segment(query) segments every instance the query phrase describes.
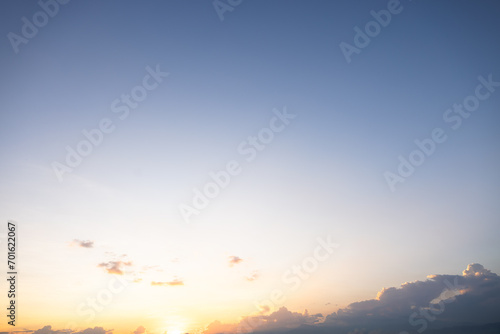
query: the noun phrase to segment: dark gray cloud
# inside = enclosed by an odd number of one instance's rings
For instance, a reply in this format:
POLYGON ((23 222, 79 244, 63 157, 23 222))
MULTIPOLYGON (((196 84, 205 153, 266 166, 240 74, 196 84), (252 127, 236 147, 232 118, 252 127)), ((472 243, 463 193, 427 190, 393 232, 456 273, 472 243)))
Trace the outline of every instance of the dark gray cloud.
POLYGON ((238 324, 224 324, 219 321, 212 322, 207 328, 204 334, 233 333, 244 333, 281 330, 295 328, 304 325, 310 325, 318 323, 323 317, 321 314, 310 315, 306 309, 305 314, 289 311, 286 307, 282 307, 278 310, 268 315, 261 314, 270 311, 268 307, 260 314, 243 318, 238 324))
MULTIPOLYGON (((295 334, 382 334, 433 333, 455 333, 440 328, 468 325, 475 327, 453 327, 456 333, 480 333, 484 329, 480 325, 500 322, 500 277, 478 264, 469 264, 462 275, 429 275, 425 281, 417 281, 403 284, 399 287, 384 288, 378 293, 377 298, 353 303, 346 307, 324 317, 320 314, 311 315, 307 313, 292 312, 284 307, 268 315, 269 309, 262 309, 259 314, 243 318, 238 324, 225 324, 215 321, 208 326, 205 334, 225 333, 276 332, 295 334)), ((500 329, 500 324, 494 324, 492 328, 500 329)), ((485 331, 491 330, 485 327, 485 331)))
POLYGON ((500 322, 500 277, 478 264, 471 264, 464 270, 462 275, 430 275, 426 281, 417 281, 403 284, 398 288, 393 287, 381 290, 376 299, 356 302, 327 316, 324 325, 333 326, 360 326, 358 327, 409 330, 422 332, 428 328, 464 324, 480 324, 500 322))

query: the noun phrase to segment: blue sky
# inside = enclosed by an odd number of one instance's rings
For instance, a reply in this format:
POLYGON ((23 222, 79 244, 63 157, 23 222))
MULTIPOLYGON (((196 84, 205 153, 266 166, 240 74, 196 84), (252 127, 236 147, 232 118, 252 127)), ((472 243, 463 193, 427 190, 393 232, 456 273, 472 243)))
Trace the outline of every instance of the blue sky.
MULTIPOLYGON (((185 328, 197 328, 216 318, 229 322, 254 310, 254 299, 262 299, 280 282, 280 274, 313 251, 318 237, 331 236, 342 246, 284 305, 293 310, 329 313, 354 301, 373 298, 382 287, 425 278, 429 273, 460 273, 468 264, 476 262, 495 272, 500 272, 498 254, 500 180, 499 127, 500 86, 454 131, 442 117, 446 110, 474 94, 482 76, 500 82, 499 5, 494 1, 400 1, 400 12, 348 63, 339 46, 342 42, 354 45, 355 28, 374 20, 369 11, 387 10, 389 1, 244 1, 225 14, 222 22, 210 1, 87 2, 74 0, 63 6, 16 54, 7 36, 11 32, 22 36, 23 16, 31 20, 42 9, 37 2, 5 1, 0 4, 0 27, 6 37, 0 42, 2 103, 0 125, 1 220, 19 222, 27 291, 63 262, 70 268, 68 291, 79 291, 78 273, 84 271, 98 283, 108 279, 92 264, 111 260, 105 252, 125 253, 136 265, 162 265, 174 258, 181 258, 179 268, 165 268, 165 280, 184 278, 186 294, 165 295, 171 302, 152 301, 156 310, 179 307, 179 314, 199 314, 181 300, 208 305, 220 300, 219 308, 208 315, 193 317, 185 328), (215 297, 195 283, 204 273, 196 270, 221 259, 225 271, 227 256, 243 257, 241 277, 260 273, 251 286, 235 284, 215 297), (211 182, 209 172, 223 170, 232 159, 240 162, 242 171, 187 225, 179 211, 181 203, 192 205, 193 191, 211 182), (429 138, 434 128, 442 128, 447 138, 404 183, 398 183, 392 192, 383 173, 397 171, 400 155, 406 158, 417 148, 414 141, 429 138), (81 131, 97 128, 105 117, 116 127, 59 183, 52 162, 64 163, 67 145, 74 148, 85 138, 81 131), (238 145, 268 126, 278 109, 297 116, 249 163, 238 151, 238 145), (169 73, 123 121, 110 105, 142 84, 148 67, 169 73), (96 247, 88 257, 67 248, 72 239, 95 240, 96 247)), ((222 270, 209 277, 215 288, 229 274, 222 270)), ((99 320, 102 325, 111 324, 117 311, 111 308, 99 320)), ((73 312, 79 301, 61 297, 61 305, 73 312)), ((83 296, 93 293, 91 289, 78 292, 83 296)))

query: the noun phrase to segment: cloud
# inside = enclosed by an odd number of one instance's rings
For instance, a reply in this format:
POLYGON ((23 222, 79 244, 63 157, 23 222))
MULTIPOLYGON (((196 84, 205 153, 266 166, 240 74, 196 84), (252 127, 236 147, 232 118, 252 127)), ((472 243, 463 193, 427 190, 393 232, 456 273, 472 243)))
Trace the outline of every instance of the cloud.
POLYGON ((484 268, 481 264, 473 263, 474 264, 469 264, 467 268, 463 271, 463 275, 466 276, 497 276, 491 272, 491 271, 484 268))
POLYGON ((127 266, 131 266, 133 262, 115 261, 109 261, 107 262, 101 263, 97 266, 99 267, 103 267, 108 273, 109 274, 123 275, 125 273, 122 271, 122 267, 127 266))
POLYGON ((141 334, 145 333, 146 329, 142 326, 140 326, 132 333, 135 334, 141 334))
POLYGON ((233 267, 232 266, 239 263, 243 261, 244 260, 237 256, 230 256, 229 259, 229 266, 233 267))
POLYGON ((96 327, 92 328, 88 328, 80 332, 74 333, 77 334, 101 334, 112 333, 112 330, 106 330, 102 327, 96 327))
MULTIPOLYGON (((225 334, 234 333, 244 333, 279 330, 296 328, 302 325, 312 325, 317 323, 324 317, 320 314, 310 315, 307 310, 303 313, 293 312, 289 311, 286 307, 282 307, 278 310, 268 315, 261 314, 245 317, 237 324, 224 324, 219 321, 215 321, 208 325, 203 334, 216 334, 221 333, 225 334)), ((261 313, 269 311, 269 307, 267 306, 262 309, 261 313)))
POLYGON ((286 307, 281 307, 280 309, 268 315, 258 315, 246 317, 238 324, 238 332, 268 331, 296 328, 302 325, 313 325, 319 323, 323 318, 323 314, 318 314, 310 315, 307 310, 303 313, 289 311, 286 307))
POLYGON ((49 324, 48 326, 44 326, 43 328, 33 331, 33 334, 59 334, 63 333, 82 334, 112 334, 112 330, 105 330, 104 328, 100 327, 88 328, 80 332, 76 332, 69 330, 53 330, 51 326, 49 324))
POLYGON ((175 278, 174 280, 167 282, 160 282, 152 281, 151 284, 153 286, 180 286, 184 285, 184 282, 182 280, 175 278))
POLYGON ((354 303, 327 316, 324 325, 341 326, 357 326, 369 328, 382 328, 387 329, 392 326, 396 329, 424 330, 432 325, 436 327, 463 324, 479 324, 492 323, 500 321, 500 290, 500 277, 478 264, 470 264, 462 275, 429 275, 427 281, 417 281, 403 284, 398 288, 392 287, 383 289, 378 293, 377 298, 354 303))
POLYGON ((71 244, 72 245, 74 245, 78 247, 87 248, 93 248, 94 246, 94 242, 89 240, 84 240, 74 239, 71 244))
POLYGON ((211 322, 203 334, 221 334, 258 332, 263 334, 276 332, 294 334, 330 334, 345 333, 355 334, 362 333, 366 334, 397 333, 403 332, 420 333, 429 328, 426 334, 441 333, 445 334, 453 333, 454 329, 446 330, 437 330, 441 328, 463 325, 475 326, 468 329, 468 333, 483 333, 480 325, 497 323, 492 328, 500 328, 500 276, 476 263, 468 265, 461 275, 428 275, 427 280, 404 283, 399 287, 383 288, 374 299, 356 302, 325 317, 319 314, 293 312, 284 307, 268 315, 270 308, 266 306, 261 307, 255 314, 244 318, 237 324, 224 324, 218 321, 211 322))
POLYGON ((206 329, 203 333, 206 334, 224 334, 235 333, 236 329, 236 325, 234 324, 224 324, 217 320, 208 325, 206 329))
MULTIPOLYGON (((303 313, 289 311, 285 306, 269 314, 271 310, 269 306, 263 307, 253 315, 241 318, 240 323, 226 324, 216 320, 208 325, 203 334, 225 334, 257 332, 261 334, 343 334, 365 334, 408 333, 441 334, 470 333, 497 333, 500 326, 500 276, 485 268, 480 264, 474 263, 468 265, 461 275, 429 275, 425 281, 417 281, 405 283, 398 287, 384 288, 377 294, 376 298, 353 303, 325 317, 321 314, 309 314, 307 310, 303 313)), ((112 332, 96 326, 75 334, 108 334, 112 332)), ((183 285, 183 281, 174 277, 174 280, 166 282, 150 282, 154 286, 170 286, 183 285)), ((60 334, 69 332, 52 330, 51 326, 46 326, 34 332, 34 334, 60 334)), ((134 334, 143 334, 147 331, 141 326, 134 331, 130 330, 134 334)), ((108 270, 108 264, 102 264, 108 270)))
POLYGON ((33 334, 51 334, 66 333, 66 331, 58 330, 52 330, 52 328, 49 324, 48 326, 44 326, 44 327, 33 332, 33 334))
POLYGON ((257 271, 253 271, 250 276, 248 276, 247 275, 246 280, 251 281, 257 280, 256 279, 260 276, 259 275, 257 271))
POLYGON ((269 305, 257 305, 257 307, 259 310, 259 314, 265 314, 270 312, 271 308, 270 309, 269 305))
POLYGON ((161 267, 157 265, 145 265, 144 267, 143 265, 140 272, 143 273, 145 273, 150 271, 163 272, 163 269, 159 268, 161 267))

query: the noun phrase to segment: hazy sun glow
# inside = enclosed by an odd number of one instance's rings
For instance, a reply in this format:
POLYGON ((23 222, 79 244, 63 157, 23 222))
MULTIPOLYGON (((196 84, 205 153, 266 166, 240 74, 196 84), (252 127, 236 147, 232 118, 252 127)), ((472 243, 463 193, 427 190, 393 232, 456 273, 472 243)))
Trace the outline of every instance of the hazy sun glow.
POLYGON ((166 334, 183 334, 188 332, 191 330, 185 321, 181 318, 177 316, 173 316, 175 317, 170 317, 165 320, 165 324, 163 332, 166 332, 166 334))
POLYGON ((182 334, 186 332, 185 330, 179 327, 167 327, 166 329, 166 333, 169 334, 182 334))

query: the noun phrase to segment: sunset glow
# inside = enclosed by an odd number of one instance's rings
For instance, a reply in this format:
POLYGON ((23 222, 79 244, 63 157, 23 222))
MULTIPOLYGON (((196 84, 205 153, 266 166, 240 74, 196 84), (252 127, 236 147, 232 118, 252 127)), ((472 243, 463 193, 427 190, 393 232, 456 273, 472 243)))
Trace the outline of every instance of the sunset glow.
POLYGON ((97 1, 75 0, 4 0, 0 2, 1 51, 0 186, 0 268, 2 272, 0 334, 487 334, 500 332, 500 173, 500 2, 492 0, 358 0, 151 0, 97 1))

